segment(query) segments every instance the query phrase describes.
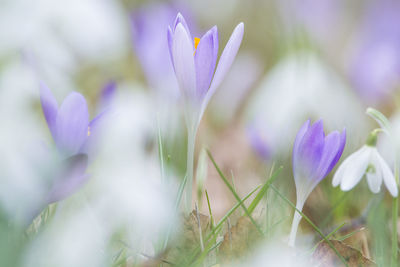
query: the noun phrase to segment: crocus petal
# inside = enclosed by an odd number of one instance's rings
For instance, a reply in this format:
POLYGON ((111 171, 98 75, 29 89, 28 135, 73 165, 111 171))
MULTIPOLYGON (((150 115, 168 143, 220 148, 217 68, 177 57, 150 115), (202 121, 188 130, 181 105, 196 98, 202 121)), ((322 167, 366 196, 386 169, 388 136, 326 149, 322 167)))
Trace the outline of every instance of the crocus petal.
POLYGON ((85 141, 81 147, 79 151, 79 153, 83 153, 88 155, 89 159, 90 160, 96 146, 93 144, 95 144, 100 141, 99 140, 99 129, 101 127, 102 123, 109 112, 105 111, 104 111, 98 115, 89 123, 88 128, 88 135, 85 141))
POLYGON ((335 166, 343 151, 345 142, 345 135, 341 134, 335 131, 326 136, 325 139, 324 146, 322 156, 320 161, 320 165, 317 172, 318 179, 321 179, 327 175, 332 169, 335 166))
POLYGON ((247 132, 248 137, 250 144, 252 148, 261 158, 265 160, 270 158, 271 154, 271 150, 269 145, 265 139, 267 139, 265 137, 260 134, 260 132, 254 124, 248 127, 246 132, 247 132))
POLYGON ((53 138, 55 137, 55 132, 57 115, 58 111, 58 104, 54 96, 51 91, 47 86, 46 84, 42 83, 40 83, 40 97, 42 109, 47 123, 53 138))
POLYGON ((244 24, 240 22, 236 27, 233 32, 222 53, 216 70, 209 90, 206 95, 202 105, 200 116, 201 118, 210 99, 225 77, 230 68, 242 42, 244 30, 244 24))
POLYGON ((54 183, 48 195, 47 199, 47 203, 51 203, 59 201, 69 196, 78 190, 87 180, 89 176, 84 174, 87 168, 88 162, 87 155, 79 154, 66 159, 62 169, 55 179, 54 183))
POLYGON ((197 93, 199 97, 204 96, 208 90, 214 73, 217 58, 218 50, 218 34, 217 27, 215 26, 207 32, 201 39, 197 47, 195 54, 196 81, 197 83, 197 93))
POLYGON ((383 181, 384 181, 386 187, 393 197, 397 197, 398 193, 398 189, 393 173, 388 165, 385 160, 381 157, 379 153, 378 152, 376 156, 377 158, 378 163, 379 162, 381 170, 382 170, 383 181))
POLYGON ((316 175, 317 169, 321 159, 324 145, 324 139, 323 124, 321 120, 314 123, 308 130, 305 134, 300 143, 297 155, 292 155, 297 158, 294 159, 296 168, 295 171, 295 181, 297 176, 304 177, 308 177, 308 179, 316 179, 316 175))
POLYGON ((339 160, 343 152, 346 142, 346 129, 343 129, 342 133, 340 135, 340 141, 339 148, 335 157, 332 162, 328 172, 329 173, 339 160))
POLYGON ((172 30, 170 26, 168 26, 167 35, 168 47, 171 60, 171 62, 173 66, 174 70, 175 70, 174 62, 173 57, 172 49, 173 45, 173 34, 172 30))
MULTIPOLYGON (((175 32, 178 25, 181 24, 184 28, 190 40, 193 40, 192 39, 190 31, 185 19, 184 18, 181 13, 178 13, 175 20, 173 29, 174 31, 172 32, 175 32)), ((194 49, 193 44, 193 42, 191 41, 192 48, 194 49)))
POLYGON ((187 33, 182 24, 178 24, 175 31, 173 38, 172 50, 172 54, 175 71, 179 86, 181 90, 186 97, 195 95, 196 85, 195 67, 193 54, 194 52, 191 42, 187 33))
POLYGON ((57 118, 56 138, 55 139, 57 147, 67 155, 71 155, 77 153, 80 148, 86 139, 88 134, 88 130, 89 116, 86 101, 82 95, 75 92, 71 92, 64 101, 59 110, 57 118))
POLYGON ((297 158, 299 147, 300 144, 305 134, 308 130, 310 126, 310 120, 307 120, 300 129, 296 136, 292 153, 293 156, 292 159, 293 168, 297 168, 295 166, 295 160, 297 163, 297 158))
POLYGON ((378 158, 379 155, 376 150, 376 153, 372 153, 371 156, 371 164, 374 168, 374 170, 372 171, 368 171, 366 174, 367 182, 370 189, 372 193, 378 193, 380 190, 382 182, 382 169, 380 165, 381 165, 378 158))
POLYGON ((112 81, 107 82, 103 88, 101 89, 100 98, 100 105, 103 109, 107 107, 112 102, 116 92, 117 85, 115 81, 111 80, 112 81))
POLYGON ((341 188, 343 191, 347 191, 351 189, 360 181, 364 174, 368 166, 370 158, 372 151, 370 147, 365 147, 365 148, 362 153, 357 154, 357 156, 353 158, 351 164, 348 165, 343 175, 341 183, 341 188))

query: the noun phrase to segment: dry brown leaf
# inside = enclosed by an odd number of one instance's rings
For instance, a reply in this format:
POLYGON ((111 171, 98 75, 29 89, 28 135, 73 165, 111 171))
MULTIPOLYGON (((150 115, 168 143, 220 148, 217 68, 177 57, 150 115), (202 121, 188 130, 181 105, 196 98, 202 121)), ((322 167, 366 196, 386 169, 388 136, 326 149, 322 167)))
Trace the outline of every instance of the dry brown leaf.
MULTIPOLYGON (((368 266, 377 266, 374 262, 367 258, 358 250, 340 241, 336 240, 330 240, 336 249, 343 257, 348 263, 349 267, 368 266)), ((325 242, 321 242, 318 246, 313 254, 313 260, 318 263, 318 266, 322 266, 326 267, 333 266, 344 266, 338 257, 333 249, 325 242)))
POLYGON ((200 239, 199 222, 201 229, 203 239, 210 233, 210 221, 208 216, 200 213, 197 214, 196 210, 193 210, 189 215, 184 218, 183 225, 183 235, 180 241, 177 242, 178 246, 171 248, 167 253, 167 260, 171 262, 175 262, 179 259, 181 259, 182 255, 189 255, 196 247, 200 246, 200 239))
POLYGON ((221 262, 225 262, 233 260, 244 256, 255 243, 262 238, 261 234, 259 233, 254 225, 247 216, 239 218, 235 226, 234 226, 227 231, 224 236, 224 240, 221 244, 219 248, 219 257, 221 262))

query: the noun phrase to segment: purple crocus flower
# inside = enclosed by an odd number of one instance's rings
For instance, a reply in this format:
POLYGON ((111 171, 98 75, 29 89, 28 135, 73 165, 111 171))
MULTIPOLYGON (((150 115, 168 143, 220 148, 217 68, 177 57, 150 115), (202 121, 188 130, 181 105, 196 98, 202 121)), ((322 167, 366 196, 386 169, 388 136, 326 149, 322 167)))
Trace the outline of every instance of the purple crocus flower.
POLYGON ((382 100, 388 99, 393 91, 400 83, 400 13, 400 2, 395 0, 384 0, 382 1, 373 1, 367 10, 360 35, 351 64, 350 75, 355 88, 365 100, 371 103, 375 103, 382 100))
POLYGON ((89 176, 85 173, 92 149, 92 143, 97 134, 98 126, 104 112, 99 115, 90 122, 87 104, 85 98, 80 94, 76 92, 70 93, 59 107, 55 98, 48 87, 42 83, 40 87, 40 98, 43 112, 57 149, 61 159, 61 166, 51 175, 54 177, 50 186, 49 192, 45 202, 50 203, 61 200, 78 190, 86 181, 89 176))
POLYGON ((62 155, 66 157, 87 151, 84 150, 92 140, 92 135, 103 113, 96 117, 90 122, 87 104, 85 98, 80 94, 76 92, 71 92, 65 99, 60 107, 58 107, 58 103, 48 87, 42 83, 40 87, 40 98, 43 112, 47 123, 58 150, 62 155))
POLYGON ((234 30, 224 50, 216 67, 218 52, 218 31, 216 25, 205 33, 202 38, 196 38, 192 39, 188 26, 183 16, 179 13, 176 18, 173 27, 168 27, 168 42, 171 58, 180 90, 184 98, 185 104, 192 117, 193 126, 198 124, 207 105, 210 99, 224 78, 231 66, 240 46, 243 37, 244 27, 243 23, 238 24, 234 30))
POLYGON ((216 67, 218 52, 218 31, 216 25, 205 33, 202 38, 193 38, 184 17, 178 12, 173 26, 168 28, 167 37, 169 50, 175 73, 181 93, 184 107, 186 124, 188 131, 187 181, 186 196, 187 203, 186 208, 191 209, 193 174, 193 158, 196 134, 199 123, 206 107, 210 99, 224 78, 231 66, 240 46, 243 37, 244 29, 243 23, 238 24, 234 30, 225 48, 222 53, 217 67, 216 67))
POLYGON ((116 92, 117 84, 114 80, 110 80, 104 85, 100 92, 98 104, 100 110, 103 111, 103 110, 108 109, 114 97, 116 92))
POLYGON ((256 123, 252 123, 247 129, 247 136, 249 140, 250 144, 252 148, 260 158, 264 160, 268 160, 271 156, 272 152, 271 150, 271 146, 267 141, 267 139, 262 130, 257 127, 256 123))
POLYGON ((165 37, 165 32, 171 21, 175 18, 177 11, 175 7, 169 4, 153 3, 141 7, 135 10, 131 15, 132 39, 135 53, 143 70, 146 79, 149 85, 157 92, 159 97, 164 101, 166 97, 172 100, 176 100, 179 95, 177 84, 172 65, 170 61, 170 57, 166 51, 168 51, 168 43, 165 37))
MULTIPOLYGON (((292 159, 293 171, 296 188, 296 193, 297 197, 296 206, 297 210, 302 210, 304 203, 309 195, 316 186, 333 168, 342 154, 346 140, 346 133, 344 129, 342 133, 334 131, 325 137, 323 126, 322 119, 311 125, 309 119, 300 129, 296 137, 292 154, 292 159)), ((289 241, 289 245, 294 246, 298 226, 302 216, 296 211, 294 215, 291 233, 289 241)))

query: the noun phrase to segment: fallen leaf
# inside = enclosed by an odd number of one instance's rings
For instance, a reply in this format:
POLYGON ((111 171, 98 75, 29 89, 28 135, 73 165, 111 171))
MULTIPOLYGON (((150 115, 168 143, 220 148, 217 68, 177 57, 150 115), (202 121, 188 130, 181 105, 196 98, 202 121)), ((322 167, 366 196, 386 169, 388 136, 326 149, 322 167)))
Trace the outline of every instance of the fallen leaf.
MULTIPOLYGON (((330 240, 336 249, 343 257, 346 260, 349 267, 368 266, 377 266, 374 262, 367 258, 358 250, 340 241, 336 240, 330 240)), ((315 261, 317 265, 315 266, 322 266, 326 267, 333 266, 345 266, 340 260, 333 249, 329 245, 329 244, 325 242, 321 242, 318 246, 313 254, 313 261, 315 261)))
POLYGON ((243 216, 238 219, 236 225, 227 230, 224 236, 224 239, 219 248, 219 257, 222 262, 227 262, 244 256, 253 247, 256 242, 262 238, 261 234, 258 231, 254 225, 251 221, 247 216, 243 216))

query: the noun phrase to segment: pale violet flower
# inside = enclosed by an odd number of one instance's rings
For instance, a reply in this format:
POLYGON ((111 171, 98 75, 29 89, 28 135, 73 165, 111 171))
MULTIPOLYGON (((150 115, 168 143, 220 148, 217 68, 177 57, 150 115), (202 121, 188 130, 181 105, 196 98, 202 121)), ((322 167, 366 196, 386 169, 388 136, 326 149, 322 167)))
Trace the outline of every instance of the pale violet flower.
MULTIPOLYGON (((344 129, 342 133, 334 131, 326 136, 323 129, 323 124, 321 120, 311 125, 309 119, 301 128, 297 134, 293 148, 292 159, 293 171, 296 188, 297 201, 296 202, 296 208, 301 211, 305 202, 309 195, 322 179, 324 179, 333 168, 342 154, 346 140, 346 133, 344 129)), ((301 219, 299 212, 295 211, 289 241, 289 246, 294 246, 298 226, 301 219)))
POLYGON ((210 99, 223 80, 230 68, 235 58, 242 41, 244 30, 244 24, 240 23, 236 26, 221 55, 217 67, 218 47, 218 31, 216 26, 213 27, 200 38, 192 38, 189 28, 183 16, 179 13, 176 18, 173 26, 168 28, 167 36, 170 55, 180 91, 181 92, 184 108, 184 113, 188 134, 187 178, 187 192, 186 197, 187 209, 191 208, 191 197, 193 178, 193 157, 195 142, 195 138, 198 126, 205 109, 210 99))
POLYGON ((180 89, 184 99, 186 107, 192 114, 185 114, 192 124, 191 126, 196 128, 207 105, 210 99, 223 80, 231 66, 240 46, 243 37, 244 27, 243 23, 238 24, 234 30, 225 48, 222 53, 217 67, 216 67, 218 52, 218 31, 216 25, 212 28, 201 38, 194 38, 193 40, 186 22, 182 15, 178 13, 173 27, 168 29, 168 42, 171 58, 178 83, 180 89))
POLYGON ((362 178, 365 174, 370 190, 374 193, 378 193, 380 191, 382 180, 393 197, 397 197, 398 193, 397 185, 392 171, 387 163, 379 153, 376 147, 376 133, 372 132, 366 144, 347 158, 340 166, 334 176, 332 184, 335 187, 340 184, 340 188, 344 191, 350 191, 362 178))

